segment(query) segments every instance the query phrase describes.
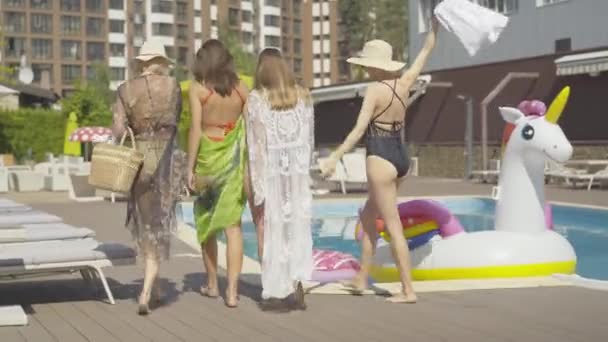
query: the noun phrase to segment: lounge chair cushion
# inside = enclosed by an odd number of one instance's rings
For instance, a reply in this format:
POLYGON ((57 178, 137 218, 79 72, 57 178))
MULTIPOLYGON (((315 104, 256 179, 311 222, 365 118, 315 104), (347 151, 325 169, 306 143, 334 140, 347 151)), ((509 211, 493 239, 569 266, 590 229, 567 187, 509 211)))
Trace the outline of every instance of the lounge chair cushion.
POLYGON ((16 212, 4 213, 0 214, 0 228, 14 228, 21 225, 25 224, 34 223, 45 223, 62 222, 60 217, 43 212, 39 211, 29 211, 27 212, 16 212))
POLYGON ((108 243, 102 244, 93 239, 82 239, 80 240, 46 241, 29 243, 6 244, 4 245, 0 244, 0 273, 6 273, 1 269, 5 267, 31 266, 55 263, 59 263, 82 262, 100 260, 114 260, 135 258, 136 253, 133 249, 120 244, 108 243))
POLYGON ((1 200, 0 198, 0 215, 4 213, 17 212, 23 212, 30 211, 33 209, 29 206, 28 206, 15 202, 11 200, 2 198, 1 200))
POLYGON ((86 228, 79 228, 63 223, 52 223, 50 224, 34 224, 22 225, 21 227, 13 229, 0 229, 0 243, 32 242, 54 240, 82 239, 95 237, 95 232, 86 228))

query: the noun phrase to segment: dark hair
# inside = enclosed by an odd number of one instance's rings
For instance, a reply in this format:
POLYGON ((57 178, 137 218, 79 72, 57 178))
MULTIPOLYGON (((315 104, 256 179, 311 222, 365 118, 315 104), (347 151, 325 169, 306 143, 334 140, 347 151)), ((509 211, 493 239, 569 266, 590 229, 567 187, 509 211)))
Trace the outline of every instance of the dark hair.
POLYGON ((218 40, 214 39, 210 39, 203 44, 201 48, 197 51, 193 71, 195 79, 200 83, 213 88, 220 96, 229 96, 237 85, 239 81, 235 68, 232 56, 226 47, 218 40))
POLYGON ((293 72, 285 61, 280 51, 274 48, 266 48, 259 55, 254 84, 254 88, 265 93, 272 109, 283 110, 293 108, 297 103, 299 99, 308 99, 309 95, 307 91, 297 85, 293 72))

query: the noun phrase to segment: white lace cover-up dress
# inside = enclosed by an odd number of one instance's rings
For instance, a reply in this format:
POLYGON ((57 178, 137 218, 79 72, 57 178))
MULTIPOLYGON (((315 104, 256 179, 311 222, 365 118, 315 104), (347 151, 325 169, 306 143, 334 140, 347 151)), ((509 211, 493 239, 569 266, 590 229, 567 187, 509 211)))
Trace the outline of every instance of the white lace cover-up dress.
POLYGON ((313 268, 311 224, 312 206, 312 196, 309 173, 314 143, 314 113, 312 105, 300 100, 294 108, 287 110, 273 110, 262 93, 255 90, 250 93, 247 105, 248 111, 246 128, 250 169, 255 206, 264 205, 264 245, 262 261, 262 295, 263 299, 274 298, 284 298, 294 292, 294 282, 310 279, 313 268))

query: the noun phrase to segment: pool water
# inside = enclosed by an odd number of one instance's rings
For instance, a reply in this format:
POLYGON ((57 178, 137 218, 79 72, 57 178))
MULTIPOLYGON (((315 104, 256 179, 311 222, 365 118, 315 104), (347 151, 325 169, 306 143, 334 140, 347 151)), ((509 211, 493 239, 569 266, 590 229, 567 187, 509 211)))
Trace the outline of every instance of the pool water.
MULTIPOLYGON (((608 280, 608 210, 596 209, 562 205, 553 205, 554 230, 565 236, 572 244, 578 256, 576 273, 584 277, 596 279, 608 280)), ((312 228, 314 248, 336 250, 354 255, 358 257, 360 253, 360 247, 355 238, 355 228, 358 219, 356 214, 363 203, 359 200, 351 200, 335 201, 315 201, 313 205, 313 217, 312 228)), ((492 230, 494 225, 495 201, 487 198, 452 198, 438 200, 444 205, 459 219, 466 231, 492 230)), ((250 214, 247 209, 243 216, 244 254, 257 260, 257 242, 255 228, 251 220, 250 214)), ((183 203, 182 218, 185 223, 192 225, 192 215, 191 204, 183 203)), ((380 240, 378 245, 385 244, 384 240, 380 240)))

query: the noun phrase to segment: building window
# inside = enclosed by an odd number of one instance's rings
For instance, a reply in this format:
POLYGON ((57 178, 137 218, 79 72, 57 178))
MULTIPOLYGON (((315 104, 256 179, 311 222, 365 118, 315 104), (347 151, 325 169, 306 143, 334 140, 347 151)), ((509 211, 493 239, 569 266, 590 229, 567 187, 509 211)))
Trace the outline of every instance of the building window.
POLYGON ((110 20, 109 23, 109 31, 113 33, 124 33, 125 22, 122 20, 110 20))
POLYGON ((61 0, 61 10, 66 11, 80 11, 81 9, 81 1, 79 0, 61 0))
POLYGON ((80 79, 82 75, 82 70, 81 66, 77 65, 62 65, 62 80, 65 82, 71 82, 80 79))
POLYGON ((172 30, 173 25, 166 23, 152 23, 152 33, 153 35, 162 36, 171 36, 173 35, 172 30))
POLYGON ((6 7, 17 8, 21 8, 25 7, 26 0, 4 0, 4 4, 6 7))
POLYGON ((293 50, 294 54, 301 54, 301 48, 302 44, 301 39, 294 39, 293 42, 293 50))
POLYGON ((31 54, 33 59, 52 59, 52 41, 48 39, 32 39, 31 44, 31 50, 32 48, 31 54))
POLYGON ((290 45, 290 41, 287 37, 283 37, 282 40, 282 45, 281 47, 282 51, 284 54, 289 53, 290 49, 291 51, 290 45))
POLYGON ((117 67, 113 67, 111 68, 110 69, 110 77, 111 81, 124 81, 126 77, 126 72, 125 68, 117 67))
POLYGON ((25 32, 26 28, 25 18, 26 18, 24 13, 7 12, 6 14, 5 12, 4 31, 7 33, 21 33, 25 32))
POLYGON ((40 82, 42 79, 42 73, 47 72, 49 76, 49 81, 52 82, 52 77, 53 71, 52 73, 53 68, 52 64, 32 64, 31 68, 34 75, 34 76, 33 80, 36 82, 40 82))
POLYGON ((182 41, 186 41, 188 38, 188 26, 186 25, 177 25, 177 39, 182 41))
POLYGON ((294 61, 293 68, 295 73, 301 73, 302 69, 302 60, 298 58, 295 58, 294 61))
POLYGON ((280 7, 280 0, 265 0, 265 5, 268 6, 280 7))
POLYGON ((62 29, 62 33, 68 35, 80 35, 81 31, 81 18, 76 16, 62 16, 61 21, 62 29))
POLYGON ((62 51, 62 58, 66 60, 72 60, 76 61, 81 59, 81 43, 77 41, 62 41, 61 45, 62 51))
POLYGON ((265 15, 264 18, 264 22, 265 26, 280 27, 280 17, 275 15, 265 15))
POLYGON ((565 39, 561 39, 555 40, 555 52, 558 53, 570 52, 571 50, 571 38, 563 38, 565 39))
POLYGON ((26 46, 26 39, 24 38, 7 37, 5 40, 5 52, 7 57, 11 57, 16 58, 21 56, 25 52, 26 46))
POLYGON ((228 10, 228 17, 229 25, 234 26, 240 25, 239 24, 239 20, 240 14, 238 9, 230 8, 228 10))
POLYGON ((110 55, 112 57, 125 57, 125 45, 123 44, 112 43, 109 45, 110 55))
POLYGON ((313 40, 324 40, 322 39, 328 40, 330 39, 330 35, 328 34, 324 34, 326 35, 315 35, 313 36, 313 40))
POLYGON ((175 52, 173 47, 171 46, 165 46, 165 50, 168 58, 174 59, 175 57, 175 52))
POLYGON ((509 14, 514 12, 517 10, 518 0, 477 0, 478 4, 485 7, 497 12, 505 14, 509 14))
POLYGON ((98 37, 98 36, 102 36, 103 32, 103 22, 105 21, 99 18, 87 18, 86 30, 86 34, 89 36, 98 37))
POLYGON ((176 15, 178 20, 187 20, 187 14, 188 10, 187 5, 189 4, 182 2, 177 2, 176 5, 176 15))
POLYGON ((41 33, 52 34, 52 16, 44 14, 31 14, 31 33, 41 33))
POLYGON ((152 12, 155 13, 166 13, 170 14, 173 12, 172 5, 172 1, 162 0, 152 0, 152 12))
POLYGON ((293 34, 297 36, 301 34, 301 21, 299 20, 294 20, 293 25, 293 34))
POLYGON ((243 32, 242 33, 242 40, 243 44, 248 45, 252 44, 253 42, 253 36, 251 32, 245 32, 247 31, 243 32))
POLYGON ((52 4, 51 0, 30 0, 30 7, 33 9, 46 9, 44 10, 50 9, 52 8, 52 4))
POLYGON ((266 35, 265 38, 265 47, 275 47, 280 48, 281 41, 279 36, 272 36, 266 35))
POLYGON ((179 47, 178 50, 177 62, 183 64, 187 64, 189 52, 189 49, 185 47, 179 47))
POLYGON ((290 29, 289 20, 283 20, 283 22, 281 30, 282 35, 290 34, 289 33, 290 29))
POLYGON ((145 36, 144 32, 144 28, 143 24, 137 24, 135 25, 134 26, 135 36, 139 37, 143 37, 145 36))
POLYGON ((251 23, 252 21, 252 12, 247 10, 243 10, 241 13, 241 21, 247 23, 251 23))
POLYGON ((569 1, 567 0, 536 0, 537 7, 541 7, 543 6, 550 5, 554 4, 569 1))
POLYGON ((86 0, 86 10, 89 12, 103 12, 104 7, 103 6, 103 1, 101 0, 86 0))
POLYGON ((89 42, 86 46, 86 50, 87 60, 90 61, 100 61, 105 60, 105 43, 89 42))
POLYGON ((110 0, 109 4, 109 8, 111 9, 120 10, 124 10, 124 0, 110 0))

